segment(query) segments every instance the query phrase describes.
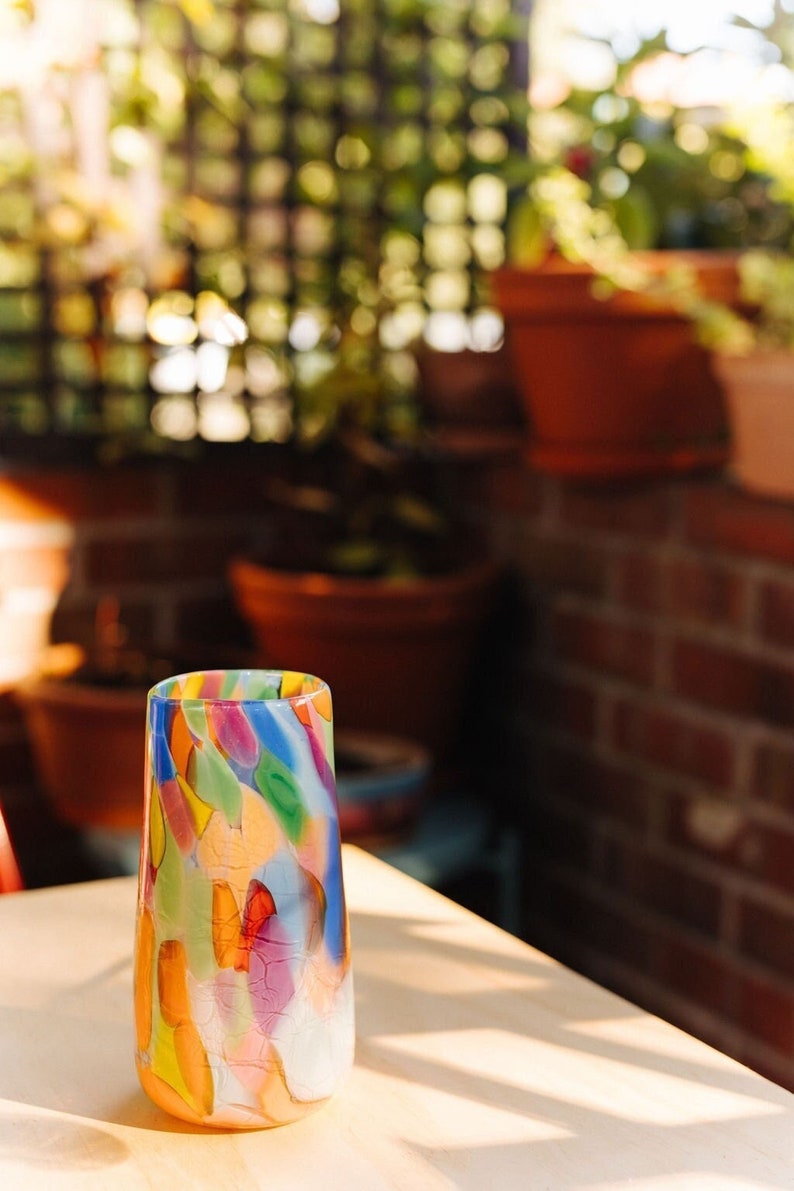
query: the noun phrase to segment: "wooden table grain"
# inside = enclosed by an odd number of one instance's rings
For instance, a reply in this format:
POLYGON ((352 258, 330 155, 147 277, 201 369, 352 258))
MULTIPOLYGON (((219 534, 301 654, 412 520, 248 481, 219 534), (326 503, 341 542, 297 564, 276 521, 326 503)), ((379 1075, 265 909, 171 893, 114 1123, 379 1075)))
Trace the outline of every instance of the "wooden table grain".
POLYGON ((172 1119, 150 1103, 139 1089, 132 1058, 131 957, 136 882, 131 877, 0 897, 0 1189, 6 1191, 137 1191, 150 1190, 265 1191, 439 1191, 451 1188, 504 1191, 616 1191, 687 1191, 794 1188, 794 1096, 695 1040, 594 985, 366 853, 347 847, 345 877, 351 913, 357 1016, 356 1067, 334 1100, 311 1118, 279 1129, 241 1133, 201 1130, 172 1119))

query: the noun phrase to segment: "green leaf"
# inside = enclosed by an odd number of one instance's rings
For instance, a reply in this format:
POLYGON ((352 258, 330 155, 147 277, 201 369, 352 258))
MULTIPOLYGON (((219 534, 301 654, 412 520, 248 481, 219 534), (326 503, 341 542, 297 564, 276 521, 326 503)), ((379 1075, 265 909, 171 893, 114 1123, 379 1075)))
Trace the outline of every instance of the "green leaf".
POLYGON ((613 213, 618 228, 629 248, 633 250, 653 248, 658 239, 660 228, 653 204, 646 191, 636 186, 629 189, 626 194, 614 202, 613 213))
POLYGON ((546 225, 536 205, 528 198, 516 203, 511 215, 507 230, 508 258, 512 264, 527 267, 537 266, 543 259, 549 246, 549 237, 546 225))

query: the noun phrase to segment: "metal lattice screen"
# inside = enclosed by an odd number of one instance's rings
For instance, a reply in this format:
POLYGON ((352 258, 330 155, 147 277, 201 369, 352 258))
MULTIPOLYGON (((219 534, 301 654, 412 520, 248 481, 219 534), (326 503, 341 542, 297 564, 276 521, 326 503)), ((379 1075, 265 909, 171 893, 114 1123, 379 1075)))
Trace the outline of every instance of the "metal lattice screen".
POLYGON ((488 304, 479 278, 501 262, 513 130, 520 126, 523 91, 513 83, 516 26, 507 0, 93 0, 0 0, 0 429, 5 444, 120 439, 285 440, 295 432, 296 408, 307 434, 321 428, 345 400, 378 412, 393 431, 410 419, 415 369, 411 346, 421 336, 440 348, 493 347, 500 335, 499 319, 488 304))

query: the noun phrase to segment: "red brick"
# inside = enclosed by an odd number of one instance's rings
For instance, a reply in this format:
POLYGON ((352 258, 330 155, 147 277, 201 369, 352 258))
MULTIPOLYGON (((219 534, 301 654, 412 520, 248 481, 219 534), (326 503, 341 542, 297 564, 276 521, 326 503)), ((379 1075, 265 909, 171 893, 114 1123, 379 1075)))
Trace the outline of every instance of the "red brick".
POLYGON ((685 532, 688 540, 700 546, 788 563, 794 562, 794 505, 760 499, 738 490, 726 487, 723 482, 717 481, 713 485, 689 488, 684 495, 684 514, 685 532))
POLYGON ((740 946, 743 953, 769 968, 794 980, 794 905, 788 913, 783 913, 758 901, 745 899, 740 906, 740 946))
POLYGON ((228 646, 235 651, 249 649, 249 664, 253 664, 254 652, 250 647, 250 631, 233 607, 229 595, 201 598, 195 597, 178 599, 175 605, 176 635, 178 642, 202 642, 212 646, 228 646))
POLYGON ((786 893, 794 893, 794 832, 753 820, 737 805, 698 796, 677 795, 669 801, 664 832, 665 838, 671 843, 753 877, 764 886, 778 889, 786 893))
POLYGON ((751 786, 751 796, 794 812, 794 748, 771 742, 763 742, 757 745, 753 756, 751 786))
POLYGON ((681 865, 652 853, 638 841, 615 840, 607 841, 604 852, 604 875, 610 886, 636 902, 673 922, 715 938, 719 931, 722 899, 721 890, 715 882, 695 874, 681 865))
POLYGON ((190 578, 213 580, 224 586, 228 586, 228 565, 232 557, 247 552, 249 534, 235 523, 231 522, 221 527, 217 527, 196 533, 194 529, 175 530, 172 541, 173 557, 171 576, 180 579, 190 578))
POLYGON ((699 641, 678 639, 672 646, 672 690, 680 695, 706 706, 755 718, 780 726, 794 726, 794 668, 764 662, 745 652, 705 644, 699 641))
POLYGON ((615 595, 618 602, 631 609, 649 613, 657 613, 663 611, 666 600, 666 569, 663 561, 651 553, 639 551, 627 551, 616 560, 615 595))
POLYGON ((560 656, 571 663, 609 673, 643 685, 651 685, 654 677, 656 648, 653 634, 647 630, 628 625, 594 614, 569 610, 560 610, 553 616, 552 635, 560 656))
POLYGON ((775 644, 794 649, 794 583, 768 582, 761 585, 759 593, 759 632, 762 638, 775 644))
POLYGON ((731 1004, 734 979, 734 972, 722 960, 703 947, 679 937, 669 936, 659 943, 656 951, 654 967, 656 977, 663 986, 717 1014, 724 1014, 731 1004))
POLYGON ((714 562, 693 558, 675 559, 669 567, 668 611, 673 617, 710 626, 721 625, 730 628, 740 628, 745 622, 749 600, 749 581, 737 571, 714 562))
POLYGON ((520 560, 516 560, 523 575, 536 584, 550 587, 556 591, 568 591, 587 596, 599 597, 605 592, 607 576, 607 558, 604 552, 593 546, 543 534, 530 532, 523 537, 521 545, 522 552, 520 560))
POLYGON ((609 489, 601 487, 567 486, 562 489, 560 517, 563 524, 587 530, 620 535, 629 535, 658 540, 667 537, 672 531, 674 519, 674 499, 672 486, 656 485, 638 486, 633 484, 609 489))
POLYGON ((739 982, 739 1016, 741 1024, 752 1034, 785 1055, 794 1056, 794 990, 786 991, 754 977, 746 977, 739 982))
POLYGON ((528 688, 531 692, 532 722, 540 722, 582 739, 592 739, 595 733, 597 699, 592 687, 557 673, 539 670, 530 670, 527 675, 528 688))
MULTIPOLYGON (((267 493, 275 477, 285 478, 289 462, 283 447, 272 449, 264 443, 256 458, 251 458, 186 465, 176 468, 173 473, 177 514, 188 517, 201 517, 238 514, 248 517, 266 515, 267 493)), ((324 477, 318 477, 317 482, 323 483, 324 477)))
MULTIPOLYGON (((544 506, 547 487, 552 481, 526 468, 521 462, 515 463, 511 461, 489 469, 482 475, 477 495, 480 501, 486 503, 492 509, 497 512, 535 517, 540 514, 544 506)), ((478 469, 482 474, 482 466, 478 469)))
POLYGON ((758 878, 788 893, 794 893, 794 833, 774 826, 765 824, 760 830, 762 842, 761 854, 751 858, 747 865, 748 869, 758 878))
POLYGON ((105 538, 91 542, 85 549, 87 582, 100 585, 198 580, 204 579, 224 583, 228 561, 234 553, 243 549, 247 541, 246 534, 231 525, 223 529, 215 528, 197 533, 195 529, 171 530, 165 534, 152 527, 131 538, 105 538))
POLYGON ((724 731, 700 724, 691 716, 660 707, 646 707, 622 698, 616 703, 612 727, 612 745, 618 750, 652 765, 696 778, 713 786, 726 787, 733 782, 735 762, 734 739, 724 731))
POLYGON ((601 952, 636 969, 648 969, 654 940, 653 932, 638 925, 634 917, 607 905, 575 881, 561 878, 536 867, 525 874, 531 917, 542 917, 549 926, 561 932, 566 939, 577 941, 591 951, 601 952))
POLYGON ((137 467, 122 467, 38 472, 31 470, 0 479, 0 518, 18 521, 40 521, 55 517, 77 522, 88 519, 111 520, 124 516, 151 514, 160 508, 162 467, 153 464, 137 467))
POLYGON ((530 849, 541 854, 543 864, 553 863, 583 871, 590 867, 591 847, 591 833, 583 817, 564 808, 534 801, 530 799, 522 807, 522 819, 530 849))
POLYGON ((643 782, 633 774, 587 752, 556 743, 546 743, 540 751, 538 762, 539 779, 546 796, 553 800, 561 797, 577 803, 594 823, 602 820, 622 823, 639 833, 644 827, 647 817, 647 792, 643 782))

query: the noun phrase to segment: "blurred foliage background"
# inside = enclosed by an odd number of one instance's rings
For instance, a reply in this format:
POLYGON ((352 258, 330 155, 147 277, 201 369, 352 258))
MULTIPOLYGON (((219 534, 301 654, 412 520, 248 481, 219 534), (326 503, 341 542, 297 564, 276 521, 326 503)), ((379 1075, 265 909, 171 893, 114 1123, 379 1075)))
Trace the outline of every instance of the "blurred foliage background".
POLYGON ((342 415, 393 434, 409 433, 416 420, 414 343, 421 338, 444 350, 496 347, 502 328, 480 278, 504 260, 504 225, 511 174, 523 165, 525 30, 505 0, 72 0, 0 0, 0 428, 6 452, 43 450, 44 444, 111 444, 116 450, 176 442, 321 440, 342 415))

